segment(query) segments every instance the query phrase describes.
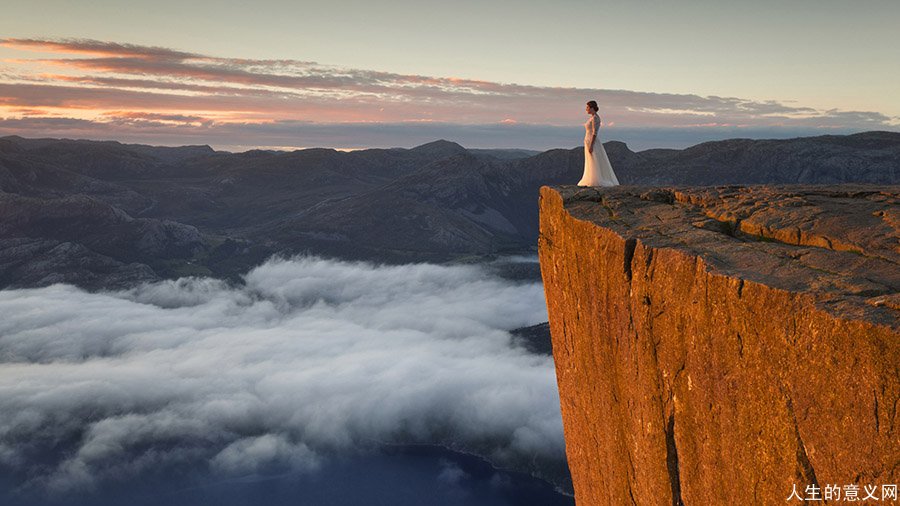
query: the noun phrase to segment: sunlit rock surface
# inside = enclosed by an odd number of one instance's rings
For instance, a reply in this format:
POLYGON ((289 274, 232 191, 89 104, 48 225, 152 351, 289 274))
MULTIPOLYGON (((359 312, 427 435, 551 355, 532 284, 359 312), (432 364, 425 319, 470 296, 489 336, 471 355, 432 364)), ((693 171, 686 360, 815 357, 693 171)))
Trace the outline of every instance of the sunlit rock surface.
POLYGON ((566 438, 568 460, 579 505, 668 504, 782 504, 796 486, 802 496, 808 485, 878 485, 900 482, 900 440, 896 419, 900 380, 900 305, 899 186, 855 185, 821 186, 769 186, 666 188, 625 186, 612 188, 545 187, 541 188, 539 254, 545 287, 566 438))

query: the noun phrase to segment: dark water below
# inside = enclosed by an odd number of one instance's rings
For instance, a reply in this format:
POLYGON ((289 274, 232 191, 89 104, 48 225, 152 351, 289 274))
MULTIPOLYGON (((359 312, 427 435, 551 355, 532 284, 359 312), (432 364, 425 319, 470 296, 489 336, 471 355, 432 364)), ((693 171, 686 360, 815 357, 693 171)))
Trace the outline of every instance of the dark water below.
POLYGON ((548 483, 524 474, 497 470, 482 459, 433 446, 403 446, 371 454, 329 459, 316 472, 247 477, 215 482, 194 472, 169 473, 101 486, 93 491, 70 492, 61 497, 50 498, 34 494, 20 495, 10 493, 10 477, 0 477, 0 504, 11 506, 106 506, 118 505, 141 506, 260 505, 271 506, 286 505, 347 506, 351 505, 420 506, 424 505, 447 506, 573 506, 575 500, 558 492, 548 483))

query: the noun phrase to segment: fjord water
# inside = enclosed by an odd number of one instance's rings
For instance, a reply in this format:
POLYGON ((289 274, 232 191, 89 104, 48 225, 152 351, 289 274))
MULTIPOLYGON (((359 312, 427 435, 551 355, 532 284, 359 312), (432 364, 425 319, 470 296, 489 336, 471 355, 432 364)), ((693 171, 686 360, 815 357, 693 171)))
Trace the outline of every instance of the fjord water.
MULTIPOLYGON (((54 496, 12 493, 1 495, 4 504, 10 506, 109 506, 125 504, 136 506, 155 506, 162 503, 172 506, 188 506, 201 505, 234 506, 251 504, 286 505, 308 504, 313 505, 351 506, 375 504, 406 506, 434 505, 459 506, 572 506, 574 499, 560 492, 544 481, 522 473, 498 470, 480 458, 433 446, 405 446, 377 453, 335 457, 314 473, 294 472, 220 479, 204 476, 186 476, 175 473, 157 473, 137 479, 111 482, 97 489, 76 491, 54 496)), ((11 490, 13 484, 0 482, 0 489, 11 490)))

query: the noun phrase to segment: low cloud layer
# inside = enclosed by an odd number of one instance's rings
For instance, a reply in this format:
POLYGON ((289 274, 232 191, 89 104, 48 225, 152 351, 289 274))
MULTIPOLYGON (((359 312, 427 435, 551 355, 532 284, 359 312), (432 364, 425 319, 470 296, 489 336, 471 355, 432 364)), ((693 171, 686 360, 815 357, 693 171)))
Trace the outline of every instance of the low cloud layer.
POLYGON ((0 39, 0 45, 23 57, 6 59, 0 67, 0 134, 104 138, 150 143, 185 144, 198 141, 220 147, 383 147, 412 145, 409 136, 423 125, 432 125, 431 132, 471 147, 513 147, 545 149, 578 145, 585 100, 597 99, 609 138, 629 141, 616 133, 619 129, 694 130, 709 137, 693 137, 692 144, 707 139, 723 129, 753 130, 814 131, 826 133, 900 128, 900 119, 875 111, 822 110, 782 101, 593 88, 551 87, 434 76, 409 75, 363 69, 341 68, 308 61, 225 58, 165 48, 83 39, 7 39, 0 39), (564 142, 528 134, 573 128, 572 139, 564 142), (266 136, 267 129, 279 130, 283 135, 266 136))
POLYGON ((83 489, 183 465, 226 476, 247 475, 285 469, 314 472, 327 458, 387 443, 439 443, 480 452, 501 463, 536 458, 563 459, 564 446, 552 358, 531 354, 514 345, 507 330, 546 321, 542 288, 538 283, 518 284, 490 277, 478 266, 377 266, 297 256, 292 259, 272 259, 245 275, 246 285, 234 287, 213 278, 187 278, 150 284, 119 292, 88 293, 70 285, 0 291, 0 466, 24 489, 57 491, 83 489))

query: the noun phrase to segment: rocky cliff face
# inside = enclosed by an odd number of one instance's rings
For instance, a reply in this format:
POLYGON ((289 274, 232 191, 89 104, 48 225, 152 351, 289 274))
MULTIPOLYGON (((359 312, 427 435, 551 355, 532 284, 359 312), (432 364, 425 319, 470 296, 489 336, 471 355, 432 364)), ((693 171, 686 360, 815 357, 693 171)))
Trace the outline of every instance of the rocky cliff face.
POLYGON ((878 486, 900 482, 900 421, 896 420, 900 383, 900 245, 900 187, 844 186, 745 186, 674 188, 619 187, 589 189, 570 187, 541 188, 539 255, 545 285, 569 461, 579 505, 666 504, 782 504, 795 488, 806 498, 806 486, 843 485, 878 486))

